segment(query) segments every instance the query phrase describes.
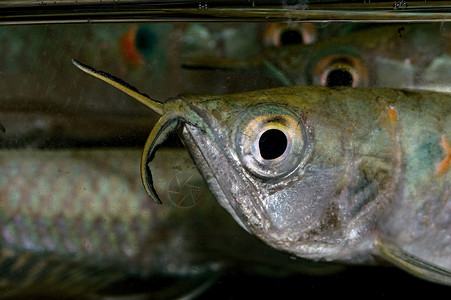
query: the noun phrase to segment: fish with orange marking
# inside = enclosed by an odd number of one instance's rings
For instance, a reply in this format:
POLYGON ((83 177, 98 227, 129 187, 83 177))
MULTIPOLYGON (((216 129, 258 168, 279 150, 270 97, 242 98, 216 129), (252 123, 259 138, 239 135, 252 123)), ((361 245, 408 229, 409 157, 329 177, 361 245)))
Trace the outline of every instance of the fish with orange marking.
POLYGON ((401 89, 301 86, 271 89, 228 95, 183 95, 161 102, 152 99, 114 77, 73 60, 74 64, 83 71, 110 84, 131 96, 161 116, 145 144, 141 162, 141 175, 145 190, 158 203, 162 203, 153 183, 152 171, 149 165, 159 148, 174 132, 178 133, 191 154, 196 165, 216 199, 245 230, 275 248, 308 260, 372 265, 387 261, 414 275, 439 283, 451 285, 451 173, 436 177, 436 162, 448 165, 449 145, 444 137, 451 133, 451 95, 434 92, 401 89), (387 120, 396 121, 396 126, 387 126, 387 120), (387 116, 387 103, 393 107, 387 116), (436 142, 442 136, 442 145, 436 142))

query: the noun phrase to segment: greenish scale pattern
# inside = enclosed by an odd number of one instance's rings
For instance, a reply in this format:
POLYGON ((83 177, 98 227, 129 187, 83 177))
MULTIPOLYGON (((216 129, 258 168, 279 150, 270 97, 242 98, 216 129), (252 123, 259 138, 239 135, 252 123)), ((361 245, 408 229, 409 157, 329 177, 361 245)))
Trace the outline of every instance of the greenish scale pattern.
MULTIPOLYGON (((141 149, 69 150, 5 150, 0 152, 0 168, 2 172, 0 179, 0 297, 35 295, 69 296, 85 295, 114 287, 120 281, 135 280, 144 281, 151 296, 166 295, 179 295, 197 287, 222 270, 224 266, 236 266, 237 262, 246 261, 247 271, 261 273, 267 266, 271 274, 291 272, 328 272, 329 267, 323 269, 321 265, 292 260, 289 256, 271 249, 248 236, 215 201, 186 151, 182 149, 160 149, 152 163, 158 191, 162 196, 163 206, 157 206, 143 190, 139 172, 141 149), (189 195, 194 197, 196 192, 195 205, 191 207, 181 206, 170 195, 189 195), (190 178, 188 182, 175 182, 176 178, 190 178), (172 284, 160 285, 166 277, 172 284), (248 252, 242 253, 242 247, 249 248, 248 252)), ((137 290, 132 285, 129 292, 133 293, 137 290)))
MULTIPOLYGON (((149 272, 149 266, 141 266, 147 254, 142 252, 141 245, 146 242, 156 217, 151 205, 145 204, 150 201, 140 186, 138 164, 140 156, 140 151, 117 151, 79 152, 75 151, 39 152, 39 159, 33 156, 38 152, 26 151, 5 151, 0 153, 0 162, 2 173, 0 180, 0 244, 4 259, 0 259, 0 270, 11 274, 6 278, 14 281, 15 275, 22 280, 23 275, 31 282, 36 281, 39 274, 45 271, 46 276, 56 281, 59 276, 71 278, 72 283, 77 278, 90 277, 89 283, 93 284, 102 277, 105 270, 93 277, 84 273, 83 268, 91 264, 96 266, 100 260, 107 270, 111 266, 116 271, 111 273, 116 281, 119 277, 117 271, 121 269, 130 269, 136 271, 149 272), (17 266, 22 259, 21 253, 37 261, 32 266, 22 262, 31 270, 34 265, 37 269, 29 274, 17 266), (59 261, 54 268, 48 264, 46 256, 51 261, 59 261), (41 267, 37 267, 40 260, 44 261, 41 267)), ((28 285, 19 280, 16 284, 24 286, 28 285)), ((107 277, 103 282, 110 283, 107 277)), ((64 282, 60 283, 60 287, 64 286, 64 282)))

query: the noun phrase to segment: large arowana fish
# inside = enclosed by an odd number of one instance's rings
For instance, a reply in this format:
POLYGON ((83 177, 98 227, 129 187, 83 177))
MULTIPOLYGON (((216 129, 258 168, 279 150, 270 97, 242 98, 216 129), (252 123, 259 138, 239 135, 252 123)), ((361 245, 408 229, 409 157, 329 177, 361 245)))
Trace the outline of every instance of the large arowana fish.
POLYGON ((451 284, 451 145, 451 99, 449 95, 433 92, 375 88, 368 89, 350 88, 298 87, 281 88, 238 94, 197 96, 183 95, 162 103, 155 101, 114 77, 73 61, 82 70, 120 89, 161 115, 146 143, 141 163, 142 180, 149 195, 159 203, 159 198, 153 187, 149 164, 159 147, 173 131, 180 130, 182 139, 217 200, 243 228, 273 247, 310 260, 365 264, 376 264, 381 258, 413 274, 435 282, 451 284))

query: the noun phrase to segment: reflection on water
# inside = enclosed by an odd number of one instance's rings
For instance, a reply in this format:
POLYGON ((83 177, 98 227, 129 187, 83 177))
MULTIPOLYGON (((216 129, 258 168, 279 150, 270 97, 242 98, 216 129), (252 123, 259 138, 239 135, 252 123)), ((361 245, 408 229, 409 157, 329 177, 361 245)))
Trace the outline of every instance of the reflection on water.
POLYGON ((448 91, 451 74, 447 66, 451 65, 449 24, 445 23, 419 24, 378 24, 332 23, 319 24, 229 23, 156 23, 152 24, 122 24, 14 26, 0 27, 0 38, 3 50, 0 58, 2 107, 0 120, 6 130, 2 135, 3 146, 24 146, 28 144, 40 147, 60 147, 76 145, 142 145, 149 130, 156 121, 156 116, 121 93, 80 73, 69 61, 74 58, 119 77, 156 99, 163 101, 182 93, 213 94, 240 92, 287 85, 333 85, 402 87, 448 91), (24 124, 21 120, 25 114, 29 120, 24 124))
MULTIPOLYGON (((166 205, 157 208, 146 196, 139 181, 139 151, 121 149, 127 147, 142 147, 157 118, 155 114, 116 90, 79 72, 70 62, 74 58, 119 77, 156 99, 164 100, 182 93, 213 94, 240 92, 287 85, 315 85, 367 87, 376 86, 426 89, 447 92, 451 81, 451 29, 447 23, 368 24, 364 23, 210 23, 155 23, 11 26, 0 27, 1 56, 0 61, 0 139, 2 174, 0 189, 1 220, 0 229, 2 291, 23 287, 27 293, 46 293, 51 285, 64 285, 73 294, 101 289, 118 293, 157 290, 160 298, 169 298, 211 283, 214 287, 201 297, 230 295, 240 298, 234 288, 243 287, 243 277, 253 289, 259 289, 258 280, 273 283, 278 293, 291 293, 305 282, 318 291, 332 284, 336 289, 350 281, 368 287, 373 285, 353 271, 320 277, 297 273, 328 274, 338 270, 314 266, 268 248, 240 229, 213 200, 198 173, 185 173, 195 170, 183 150, 175 149, 155 161, 155 184, 167 198, 166 205), (44 281, 47 272, 76 279, 59 282, 58 275, 44 281), (167 292, 167 282, 175 279, 174 292, 167 292), (35 285, 44 284, 45 289, 37 289, 35 285)), ((407 275, 384 269, 363 269, 362 274, 379 274, 368 278, 390 283, 390 278, 402 278, 402 285, 418 284, 417 280, 407 275)), ((276 294, 265 287, 256 295, 276 294)), ((175 137, 170 145, 181 146, 175 137)), ((421 286, 436 287, 427 283, 421 282, 421 286)))
POLYGON ((230 21, 302 22, 311 21, 321 22, 328 21, 378 22, 397 22, 427 21, 440 22, 449 19, 448 13, 451 6, 450 1, 408 1, 404 0, 386 1, 381 0, 369 1, 354 0, 344 1, 334 0, 330 1, 316 0, 292 0, 274 1, 270 0, 204 1, 183 0, 179 1, 160 1, 128 0, 116 1, 94 0, 81 0, 73 1, 69 0, 51 1, 12 0, 0 3, 0 8, 4 12, 0 17, 0 24, 27 24, 112 22, 187 21, 207 21, 220 22, 225 20, 230 21))

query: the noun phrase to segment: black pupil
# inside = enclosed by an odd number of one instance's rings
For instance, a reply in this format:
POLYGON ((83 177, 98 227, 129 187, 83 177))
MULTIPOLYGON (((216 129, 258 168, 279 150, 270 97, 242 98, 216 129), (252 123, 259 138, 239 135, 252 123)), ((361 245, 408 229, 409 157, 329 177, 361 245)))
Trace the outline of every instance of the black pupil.
POLYGON ((303 43, 303 39, 302 35, 299 31, 295 30, 286 30, 282 32, 280 37, 280 41, 282 45, 288 45, 301 44, 303 43))
POLYGON ((281 156, 285 151, 287 147, 287 139, 285 135, 282 131, 275 129, 269 129, 262 134, 259 140, 260 153, 263 159, 270 160, 275 159, 281 156))
POLYGON ((340 69, 338 69, 331 71, 327 76, 326 85, 329 86, 346 86, 351 87, 353 83, 353 79, 352 76, 349 71, 340 69))

